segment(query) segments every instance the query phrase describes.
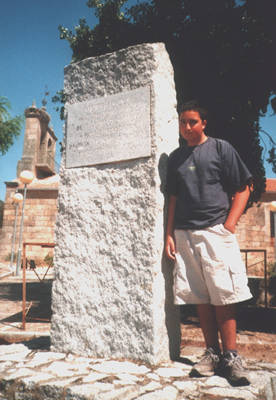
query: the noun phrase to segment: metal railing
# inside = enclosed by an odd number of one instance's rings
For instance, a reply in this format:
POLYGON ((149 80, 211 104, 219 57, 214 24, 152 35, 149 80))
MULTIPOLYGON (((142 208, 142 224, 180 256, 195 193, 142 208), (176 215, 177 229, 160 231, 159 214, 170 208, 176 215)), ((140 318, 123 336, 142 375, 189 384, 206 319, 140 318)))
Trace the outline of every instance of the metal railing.
MULTIPOLYGON (((54 248, 55 244, 54 243, 34 242, 24 242, 23 245, 23 257, 22 286, 22 329, 25 330, 26 328, 26 316, 31 307, 32 304, 29 306, 27 312, 26 309, 26 269, 27 265, 26 252, 26 247, 29 246, 39 246, 45 248, 54 248)), ((45 274, 44 275, 42 280, 39 278, 39 282, 43 281, 46 276, 50 266, 49 266, 45 274)))
POLYGON ((241 249, 240 251, 243 253, 245 253, 245 263, 247 272, 248 272, 250 268, 262 262, 264 263, 264 289, 265 291, 264 296, 264 301, 266 309, 268 306, 268 301, 267 296, 268 288, 267 259, 267 250, 265 249, 241 249), (254 264, 252 264, 248 265, 248 253, 263 253, 263 258, 262 260, 258 260, 258 262, 254 262, 254 264))

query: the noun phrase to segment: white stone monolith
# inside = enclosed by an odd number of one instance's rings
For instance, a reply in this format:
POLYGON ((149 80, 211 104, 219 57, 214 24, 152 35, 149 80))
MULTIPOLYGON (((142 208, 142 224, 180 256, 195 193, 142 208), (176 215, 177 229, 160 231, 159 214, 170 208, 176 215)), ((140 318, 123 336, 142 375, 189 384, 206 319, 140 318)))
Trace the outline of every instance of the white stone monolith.
POLYGON ((83 60, 65 68, 65 90, 68 98, 66 107, 67 117, 65 144, 60 175, 55 255, 54 259, 56 276, 53 284, 51 341, 53 351, 70 352, 95 357, 127 358, 146 361, 155 364, 178 356, 180 337, 178 310, 173 304, 172 291, 172 274, 173 266, 163 254, 166 204, 165 187, 166 169, 168 154, 178 146, 178 120, 176 108, 176 97, 172 65, 163 43, 133 46, 116 52, 83 60))

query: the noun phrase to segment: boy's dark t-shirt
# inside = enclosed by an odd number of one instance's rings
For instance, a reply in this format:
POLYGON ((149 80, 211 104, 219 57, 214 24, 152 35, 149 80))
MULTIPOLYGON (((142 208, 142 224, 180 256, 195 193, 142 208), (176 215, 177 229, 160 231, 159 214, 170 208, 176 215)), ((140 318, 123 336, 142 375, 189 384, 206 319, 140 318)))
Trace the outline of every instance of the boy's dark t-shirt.
POLYGON ((252 176, 236 151, 227 141, 208 137, 205 142, 197 146, 192 147, 184 146, 178 148, 170 155, 168 164, 167 187, 168 193, 177 197, 175 216, 175 229, 201 229, 225 222, 230 207, 231 195, 248 183, 252 176))

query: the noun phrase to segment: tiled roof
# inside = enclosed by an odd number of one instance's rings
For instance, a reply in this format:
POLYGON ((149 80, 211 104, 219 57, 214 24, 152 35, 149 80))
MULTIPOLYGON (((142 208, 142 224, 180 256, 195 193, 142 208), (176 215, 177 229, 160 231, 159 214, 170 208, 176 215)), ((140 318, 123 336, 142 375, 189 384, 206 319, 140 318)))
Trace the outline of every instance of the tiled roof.
POLYGON ((266 179, 266 193, 271 192, 276 192, 276 179, 275 179, 270 178, 266 179))

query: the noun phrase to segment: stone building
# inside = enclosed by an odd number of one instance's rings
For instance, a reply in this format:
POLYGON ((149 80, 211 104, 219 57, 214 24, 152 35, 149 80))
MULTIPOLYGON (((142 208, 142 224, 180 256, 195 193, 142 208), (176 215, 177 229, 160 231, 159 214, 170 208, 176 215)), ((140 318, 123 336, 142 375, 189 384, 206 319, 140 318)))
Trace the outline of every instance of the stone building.
MULTIPOLYGON (((261 197, 260 201, 248 210, 241 218, 238 224, 237 231, 237 236, 241 250, 248 250, 247 251, 247 259, 248 275, 253 276, 264 276, 264 260, 266 255, 268 273, 275 261, 275 239, 274 222, 275 214, 271 210, 271 205, 272 201, 276 201, 276 179, 266 179, 266 190, 261 197)), ((246 252, 244 251, 244 258, 246 258, 246 252)))
MULTIPOLYGON (((57 209, 58 181, 59 176, 55 172, 55 160, 56 143, 57 139, 53 131, 49 126, 50 117, 43 106, 40 110, 34 104, 25 110, 25 132, 22 158, 18 161, 17 168, 17 178, 12 181, 6 182, 6 193, 2 229, 0 229, 0 261, 8 261, 10 258, 11 248, 15 217, 15 206, 13 203, 13 196, 16 191, 23 193, 23 186, 19 179, 20 173, 24 170, 32 171, 35 177, 32 183, 28 185, 27 195, 24 210, 24 219, 23 242, 53 243, 54 239, 54 232, 57 209)), ((37 264, 42 263, 46 255, 52 256, 54 249, 37 246, 27 246, 27 259, 34 259, 37 264)), ((21 205, 18 209, 15 252, 17 252, 19 237, 19 229, 21 218, 21 205)))

